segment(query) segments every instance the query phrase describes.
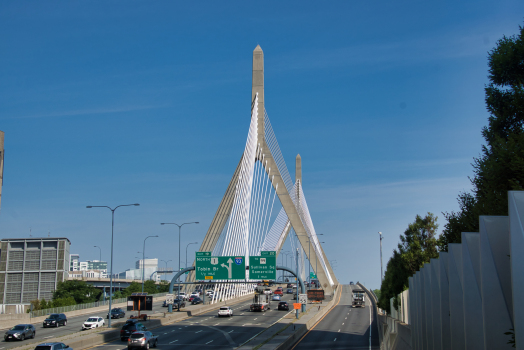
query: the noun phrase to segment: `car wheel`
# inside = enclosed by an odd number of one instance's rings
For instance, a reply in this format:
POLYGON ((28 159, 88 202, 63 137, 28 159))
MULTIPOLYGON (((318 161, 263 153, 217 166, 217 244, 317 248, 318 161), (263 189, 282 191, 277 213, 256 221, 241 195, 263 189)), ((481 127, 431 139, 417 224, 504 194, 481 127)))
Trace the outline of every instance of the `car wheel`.
POLYGON ((150 346, 148 341, 146 344, 146 350, 149 350, 150 346))
POLYGON ((21 341, 25 340, 25 336, 23 333, 20 338, 21 341))
POLYGON ((159 340, 155 340, 153 348, 154 346, 156 349, 158 341, 159 340))
POLYGON ((36 336, 36 332, 33 332, 32 338, 34 339, 36 336))

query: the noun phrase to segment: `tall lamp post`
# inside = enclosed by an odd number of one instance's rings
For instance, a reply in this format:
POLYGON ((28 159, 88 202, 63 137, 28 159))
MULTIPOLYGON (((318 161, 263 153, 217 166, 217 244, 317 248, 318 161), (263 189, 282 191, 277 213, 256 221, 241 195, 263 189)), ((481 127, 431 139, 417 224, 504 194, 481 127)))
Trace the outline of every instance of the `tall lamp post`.
MULTIPOLYGON (((316 255, 315 266, 315 273, 317 274, 317 278, 316 287, 318 288, 319 283, 318 276, 318 264, 317 266, 318 262, 318 255, 316 255)), ((326 242, 319 242, 319 244, 323 244, 326 242)))
MULTIPOLYGON (((198 242, 191 242, 193 243, 189 243, 186 247, 186 251, 185 262, 185 268, 187 268, 187 250, 189 246, 189 245, 194 244, 198 244, 198 242)), ((185 280, 186 282, 188 281, 186 280, 185 280)))
POLYGON ((381 277, 380 281, 382 284, 383 278, 383 272, 382 255, 382 238, 383 240, 382 232, 378 232, 380 236, 380 257, 381 273, 381 277))
POLYGON ((144 240, 143 247, 143 251, 142 268, 142 294, 144 291, 144 286, 145 280, 144 282, 145 268, 145 243, 148 238, 155 237, 160 237, 157 235, 153 236, 147 236, 144 240))
MULTIPOLYGON (((168 262, 173 261, 171 260, 166 260, 168 261, 162 260, 161 261, 165 262, 166 266, 166 270, 167 270, 167 266, 168 262)), ((164 273, 164 280, 166 280, 166 273, 164 273)))
MULTIPOLYGON (((178 258, 179 256, 178 272, 180 272, 180 261, 181 253, 180 255, 181 239, 181 227, 187 224, 199 224, 199 222, 187 222, 189 223, 184 223, 180 225, 176 223, 161 223, 161 225, 167 225, 165 224, 172 225, 170 224, 175 225, 179 228, 179 251, 178 258)), ((179 276, 178 283, 178 293, 180 293, 180 278, 179 276)), ((178 307, 178 311, 180 311, 180 307, 178 307)))
POLYGON ((101 248, 98 246, 93 246, 99 248, 100 252, 100 260, 99 260, 101 263, 101 248))
MULTIPOLYGON (((125 206, 138 206, 141 204, 136 203, 134 204, 121 205, 114 207, 116 208, 112 208, 108 206, 86 206, 86 208, 97 208, 99 207, 104 208, 108 208, 112 213, 112 225, 111 246, 111 256, 110 277, 110 291, 109 310, 109 314, 110 314, 112 306, 112 291, 113 269, 112 271, 113 265, 113 248, 114 226, 114 213, 117 208, 125 206)), ((110 329, 111 325, 111 319, 109 316, 108 322, 108 326, 110 329)))

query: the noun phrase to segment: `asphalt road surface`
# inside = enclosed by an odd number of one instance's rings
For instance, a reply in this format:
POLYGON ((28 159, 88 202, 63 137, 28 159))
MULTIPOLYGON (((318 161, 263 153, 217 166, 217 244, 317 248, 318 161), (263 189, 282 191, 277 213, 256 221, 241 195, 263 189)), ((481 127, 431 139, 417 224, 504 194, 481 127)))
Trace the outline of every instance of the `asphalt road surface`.
MULTIPOLYGON (((265 312, 249 312, 250 299, 242 302, 229 304, 233 309, 233 317, 217 317, 217 310, 196 316, 165 326, 151 330, 153 334, 158 335, 158 349, 189 348, 214 349, 233 349, 247 341, 289 313, 288 311, 277 311, 278 301, 271 301, 271 309, 265 312)), ((94 350, 108 350, 127 349, 127 342, 118 340, 92 348, 94 350)), ((290 301, 292 295, 284 294, 282 301, 290 301)))
POLYGON ((376 319, 376 313, 370 303, 368 295, 366 293, 365 308, 351 308, 352 289, 360 289, 360 287, 351 285, 342 285, 342 292, 339 303, 301 340, 295 344, 294 350, 317 350, 321 349, 326 350, 335 349, 339 350, 346 349, 350 349, 354 350, 359 349, 379 349, 378 333, 376 319))
MULTIPOLYGON (((109 310, 109 307, 102 312, 71 317, 68 317, 66 326, 62 326, 55 328, 43 328, 42 322, 32 323, 36 329, 36 335, 35 339, 27 339, 23 341, 11 341, 7 342, 3 339, 3 335, 7 329, 3 331, 0 346, 0 350, 13 348, 27 345, 31 343, 39 344, 45 342, 49 339, 54 337, 66 335, 81 331, 82 324, 90 317, 96 316, 104 318, 105 326, 107 326, 108 319, 106 318, 109 310)), ((167 308, 162 307, 163 298, 153 303, 153 311, 144 312, 147 314, 157 313, 167 311, 167 308)), ((126 320, 129 316, 138 314, 134 311, 126 311, 126 320)), ((112 322, 119 322, 124 319, 112 319, 112 322)), ((13 321, 13 326, 20 323, 13 321)))

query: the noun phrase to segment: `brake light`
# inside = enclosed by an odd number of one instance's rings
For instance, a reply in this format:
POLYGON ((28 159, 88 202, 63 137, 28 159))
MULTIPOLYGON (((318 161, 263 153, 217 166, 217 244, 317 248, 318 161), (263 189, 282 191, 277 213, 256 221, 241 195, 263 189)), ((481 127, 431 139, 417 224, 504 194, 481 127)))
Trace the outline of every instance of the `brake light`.
POLYGON ((124 332, 124 330, 122 330, 121 329, 120 334, 123 334, 124 332))

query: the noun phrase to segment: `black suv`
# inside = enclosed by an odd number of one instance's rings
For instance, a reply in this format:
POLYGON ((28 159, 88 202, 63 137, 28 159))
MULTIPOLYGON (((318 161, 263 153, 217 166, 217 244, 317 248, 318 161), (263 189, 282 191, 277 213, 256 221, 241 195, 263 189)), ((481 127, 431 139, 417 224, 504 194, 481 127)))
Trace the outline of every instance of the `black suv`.
POLYGON ((61 325, 66 326, 67 324, 67 318, 65 314, 51 314, 50 316, 43 321, 43 326, 44 328, 49 327, 58 327, 61 325))
POLYGON ((125 312, 123 309, 119 308, 115 308, 111 310, 110 314, 108 313, 107 317, 108 319, 110 315, 112 319, 115 318, 121 318, 125 317, 125 312))
POLYGON ((134 320, 128 320, 124 325, 121 330, 120 333, 120 339, 123 341, 129 339, 130 336, 133 332, 138 331, 146 331, 147 329, 144 325, 137 320, 132 319, 134 320))
POLYGON ((280 302, 279 302, 278 306, 278 310, 282 310, 289 311, 289 306, 287 302, 283 301, 282 301, 280 302))

